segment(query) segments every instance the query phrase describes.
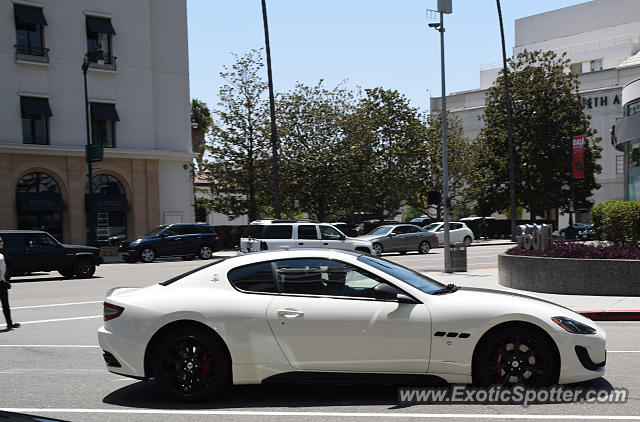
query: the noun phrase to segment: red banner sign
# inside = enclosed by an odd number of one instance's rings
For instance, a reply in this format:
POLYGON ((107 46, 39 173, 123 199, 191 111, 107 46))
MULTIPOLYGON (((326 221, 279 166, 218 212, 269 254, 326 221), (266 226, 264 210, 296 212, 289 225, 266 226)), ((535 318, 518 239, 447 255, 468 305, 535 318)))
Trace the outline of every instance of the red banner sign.
POLYGON ((585 135, 580 135, 578 136, 574 136, 572 140, 573 144, 572 151, 572 179, 580 179, 584 178, 584 155, 585 135))

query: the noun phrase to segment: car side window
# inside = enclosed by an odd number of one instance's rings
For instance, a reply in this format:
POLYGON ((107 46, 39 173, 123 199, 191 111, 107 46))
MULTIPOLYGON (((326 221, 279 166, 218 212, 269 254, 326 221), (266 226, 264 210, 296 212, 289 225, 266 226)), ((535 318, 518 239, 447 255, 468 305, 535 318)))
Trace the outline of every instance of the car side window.
POLYGON ((459 223, 450 223, 450 230, 455 230, 463 228, 461 227, 463 226, 459 223))
POLYGON ((37 242, 38 246, 42 246, 44 247, 51 246, 55 246, 56 244, 51 237, 45 234, 41 234, 37 236, 37 242))
POLYGON ((25 247, 30 248, 32 248, 38 246, 38 243, 36 238, 35 235, 25 235, 24 238, 25 247))
POLYGON ((271 262, 262 262, 260 263, 252 264, 237 268, 230 271, 227 276, 231 284, 238 289, 243 291, 252 292, 275 293, 277 289, 273 273, 271 262))
POLYGON ((161 233, 167 236, 175 236, 179 234, 174 228, 167 228, 161 233))
POLYGON ((406 225, 407 233, 416 233, 421 231, 417 228, 418 227, 407 226, 406 225))
POLYGON ((321 237, 324 240, 341 240, 342 236, 340 232, 334 228, 330 226, 321 225, 320 227, 319 225, 321 237))
POLYGON ((406 226, 397 226, 399 227, 395 227, 393 230, 394 233, 399 235, 400 234, 404 234, 408 233, 408 227, 406 226))
POLYGON ((260 237, 264 239, 292 239, 293 225, 287 225, 273 224, 264 226, 260 237))
POLYGON ((320 296, 364 298, 375 299, 373 288, 385 280, 351 265, 336 261, 324 259, 308 258, 310 259, 293 259, 276 261, 275 266, 276 278, 282 293, 289 294, 300 294, 320 296))
POLYGON ((317 230, 315 225, 299 225, 298 228, 298 239, 303 239, 314 240, 318 239, 317 230))

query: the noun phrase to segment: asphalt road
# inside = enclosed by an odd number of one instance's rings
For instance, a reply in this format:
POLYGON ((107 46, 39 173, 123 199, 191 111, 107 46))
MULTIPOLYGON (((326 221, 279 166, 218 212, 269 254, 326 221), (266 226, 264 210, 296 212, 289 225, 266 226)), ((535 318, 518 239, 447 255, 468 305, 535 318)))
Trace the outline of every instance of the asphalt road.
MULTIPOLYGON (((98 344, 96 330, 102 323, 102 301, 107 290, 117 286, 145 286, 166 279, 202 264, 197 261, 161 261, 150 264, 110 264, 99 267, 95 277, 89 280, 63 280, 55 273, 16 278, 10 296, 14 319, 24 324, 21 328, 10 331, 0 329, 0 409, 73 421, 153 421, 157 420, 198 421, 202 420, 249 421, 263 420, 314 421, 463 420, 579 420, 640 420, 640 323, 601 323, 608 335, 608 355, 607 376, 585 385, 623 387, 629 390, 630 398, 626 404, 593 404, 579 403, 523 406, 517 405, 398 405, 396 385, 278 385, 238 386, 205 404, 189 405, 167 402, 150 382, 137 381, 106 372, 98 344)), ((392 254, 385 256, 421 271, 442 271, 442 250, 438 249, 427 255, 409 254, 403 256, 392 254)), ((507 246, 486 246, 469 248, 469 270, 497 267, 496 254, 507 246)))

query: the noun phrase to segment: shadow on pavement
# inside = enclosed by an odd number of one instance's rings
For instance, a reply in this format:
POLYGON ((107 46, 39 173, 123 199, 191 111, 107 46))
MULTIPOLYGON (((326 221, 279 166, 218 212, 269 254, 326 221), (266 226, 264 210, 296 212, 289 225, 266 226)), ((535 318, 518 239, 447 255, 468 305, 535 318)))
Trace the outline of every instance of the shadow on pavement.
POLYGON ((32 273, 29 275, 20 275, 11 277, 10 283, 28 283, 35 282, 52 281, 75 280, 86 280, 97 279, 104 278, 96 275, 88 278, 80 279, 73 277, 64 277, 60 275, 54 276, 50 273, 39 272, 37 273, 32 273))
MULTIPOLYGON (((333 384, 322 383, 308 384, 293 383, 289 384, 271 383, 267 384, 234 386, 205 403, 184 403, 169 400, 153 381, 140 381, 117 390, 104 397, 102 403, 131 408, 140 408, 184 410, 225 409, 278 408, 290 408, 382 405, 392 409, 406 408, 415 405, 399 403, 397 390, 402 387, 433 388, 447 387, 444 383, 424 384, 333 384)), ((586 382, 566 385, 564 389, 594 389, 610 391, 614 388, 604 377, 586 382)), ((515 404, 503 403, 438 403, 434 405, 473 405, 511 406, 515 404)), ((433 405, 429 403, 418 403, 422 405, 433 405)))

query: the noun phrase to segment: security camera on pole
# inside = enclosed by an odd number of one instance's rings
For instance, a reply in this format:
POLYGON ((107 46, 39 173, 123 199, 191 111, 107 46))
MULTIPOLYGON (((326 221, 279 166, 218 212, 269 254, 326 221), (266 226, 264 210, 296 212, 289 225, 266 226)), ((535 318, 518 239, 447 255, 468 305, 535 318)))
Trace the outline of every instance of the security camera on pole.
POLYGON ((429 23, 428 26, 440 31, 441 57, 441 93, 442 139, 443 147, 442 151, 443 163, 443 187, 442 191, 444 222, 444 271, 451 274, 450 243, 450 233, 449 222, 450 204, 448 188, 448 159, 447 136, 447 123, 446 102, 445 79, 444 42, 444 33, 445 31, 443 19, 443 15, 452 13, 452 0, 438 0, 437 11, 428 10, 431 12, 436 12, 440 14, 440 21, 436 23, 429 23))

